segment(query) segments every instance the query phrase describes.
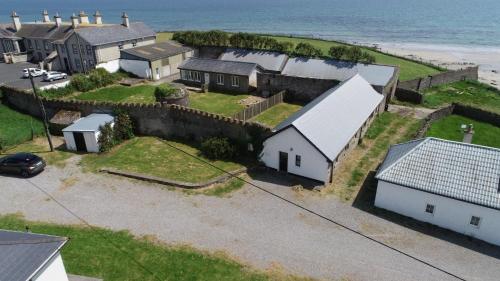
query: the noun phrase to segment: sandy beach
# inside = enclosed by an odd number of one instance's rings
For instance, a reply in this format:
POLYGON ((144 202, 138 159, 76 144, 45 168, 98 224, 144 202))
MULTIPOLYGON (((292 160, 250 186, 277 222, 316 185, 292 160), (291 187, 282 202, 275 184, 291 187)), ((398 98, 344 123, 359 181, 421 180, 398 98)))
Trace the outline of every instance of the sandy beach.
POLYGON ((375 46, 388 53, 428 62, 450 69, 458 69, 466 67, 470 65, 479 65, 479 73, 480 81, 487 83, 495 87, 500 89, 500 48, 484 47, 472 47, 452 46, 436 45, 385 43, 375 44, 375 46))

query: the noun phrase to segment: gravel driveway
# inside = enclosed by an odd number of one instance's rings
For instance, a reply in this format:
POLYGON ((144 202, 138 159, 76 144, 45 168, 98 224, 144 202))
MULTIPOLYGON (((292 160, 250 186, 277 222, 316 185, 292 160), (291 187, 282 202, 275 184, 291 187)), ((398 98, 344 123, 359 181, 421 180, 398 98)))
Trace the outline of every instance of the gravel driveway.
MULTIPOLYGON (((168 190, 163 187, 106 175, 82 174, 77 165, 70 164, 62 170, 51 166, 43 173, 29 180, 0 176, 0 214, 20 212, 28 219, 67 224, 79 223, 76 219, 33 186, 29 181, 51 193, 54 197, 93 225, 119 230, 126 229, 137 235, 155 235, 164 242, 188 244, 200 249, 215 251, 222 250, 239 260, 262 269, 281 265, 287 272, 331 280, 346 278, 350 280, 456 280, 443 273, 308 213, 253 187, 247 186, 233 194, 231 198, 220 198, 201 195, 188 195, 181 192, 168 190)), ((296 192, 285 186, 268 182, 274 176, 264 176, 255 183, 345 224, 469 280, 497 280, 500 275, 500 260, 492 256, 499 256, 497 247, 487 246, 482 253, 417 232, 362 211, 338 201, 332 197, 322 197, 311 191, 296 192)))

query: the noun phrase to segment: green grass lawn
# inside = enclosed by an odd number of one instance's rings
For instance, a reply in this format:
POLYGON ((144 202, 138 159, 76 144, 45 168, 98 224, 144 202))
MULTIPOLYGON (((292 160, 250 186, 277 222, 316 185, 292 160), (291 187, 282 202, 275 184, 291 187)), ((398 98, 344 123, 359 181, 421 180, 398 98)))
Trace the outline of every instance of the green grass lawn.
POLYGON ((41 121, 28 115, 20 113, 0 103, 0 149, 16 145, 32 139, 32 137, 44 135, 44 129, 41 121))
POLYGON ((164 42, 172 39, 173 33, 171 32, 160 32, 158 33, 157 34, 157 42, 164 42))
POLYGON ((155 103, 155 98, 154 94, 155 86, 150 85, 128 86, 117 85, 99 89, 98 90, 82 93, 74 97, 75 99, 80 100, 110 101, 111 102, 134 103, 155 103))
POLYGON ((190 93, 189 100, 190 104, 189 107, 193 108, 208 112, 219 114, 230 117, 244 109, 244 105, 243 105, 238 102, 250 96, 245 94, 235 94, 221 93, 209 92, 207 93, 190 93))
POLYGON ((452 102, 456 102, 481 108, 485 110, 500 113, 500 91, 494 88, 476 81, 461 81, 459 82, 453 83, 431 88, 424 92, 424 106, 432 108, 437 108, 447 104, 451 104, 452 102))
MULTIPOLYGON (((395 65, 400 67, 400 80, 404 81, 439 73, 439 69, 423 64, 409 60, 373 51, 367 48, 363 48, 369 53, 375 56, 376 60, 376 63, 381 64, 395 65)), ((268 36, 279 41, 289 41, 296 45, 299 43, 304 42, 309 43, 322 50, 324 56, 328 56, 328 51, 332 46, 345 45, 339 42, 306 38, 300 38, 281 36, 268 36)), ((158 40, 160 41, 171 40, 173 33, 169 32, 163 32, 158 34, 158 40)))
POLYGON ((100 228, 90 228, 75 226, 67 226, 45 223, 27 221, 16 215, 0 216, 0 228, 10 230, 25 231, 25 226, 29 226, 32 232, 61 236, 71 238, 61 251, 65 267, 68 273, 73 274, 101 278, 107 281, 115 281, 140 280, 145 281, 168 280, 176 281, 189 280, 241 280, 245 281, 284 280, 306 280, 282 274, 275 274, 259 272, 228 258, 222 254, 210 254, 185 246, 171 246, 159 243, 153 237, 145 238, 137 238, 124 231, 117 232, 100 228), (137 260, 145 269, 131 260, 137 260), (121 248, 118 250, 113 244, 121 248))
MULTIPOLYGON (((54 152, 51 152, 46 138, 37 138, 37 139, 20 144, 6 151, 5 154, 11 154, 19 152, 27 152, 35 154, 41 157, 46 161, 48 165, 54 165, 60 167, 64 167, 66 160, 76 154, 68 151, 65 151, 65 147, 55 148, 54 152)), ((53 142, 55 140, 53 137, 53 142)))
MULTIPOLYGON (((196 148, 182 143, 171 141, 167 141, 152 137, 139 137, 128 141, 114 148, 111 152, 97 155, 86 155, 82 160, 83 169, 94 171, 106 167, 126 171, 145 174, 173 180, 194 183, 202 182, 216 177, 222 175, 222 172, 186 154, 175 149, 168 145, 169 144, 195 155, 200 155, 200 151, 196 148)), ((211 161, 199 156, 218 167, 228 171, 233 171, 243 167, 242 165, 236 163, 225 161, 211 161)))
POLYGON ((464 135, 461 129, 461 124, 473 124, 475 132, 472 141, 473 144, 495 147, 500 148, 500 128, 487 123, 484 123, 458 115, 451 115, 433 123, 427 133, 427 136, 457 141, 462 141, 464 135))
POLYGON ((274 106, 265 111, 251 119, 251 121, 258 122, 273 128, 286 119, 301 108, 301 106, 293 104, 283 103, 274 106))

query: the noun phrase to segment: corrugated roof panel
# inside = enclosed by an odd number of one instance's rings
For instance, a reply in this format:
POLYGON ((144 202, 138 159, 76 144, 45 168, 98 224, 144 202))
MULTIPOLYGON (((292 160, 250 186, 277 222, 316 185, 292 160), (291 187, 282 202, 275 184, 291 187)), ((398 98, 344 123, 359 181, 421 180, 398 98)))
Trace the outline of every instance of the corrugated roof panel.
POLYGON ((79 132, 98 131, 99 127, 104 125, 107 123, 113 122, 114 117, 108 114, 97 114, 95 113, 88 116, 81 118, 71 125, 67 127, 62 130, 64 132, 79 132))
POLYGON ((229 61, 225 61, 214 59, 190 58, 184 62, 177 68, 181 69, 219 73, 247 76, 251 75, 258 65, 254 63, 239 62, 229 61))

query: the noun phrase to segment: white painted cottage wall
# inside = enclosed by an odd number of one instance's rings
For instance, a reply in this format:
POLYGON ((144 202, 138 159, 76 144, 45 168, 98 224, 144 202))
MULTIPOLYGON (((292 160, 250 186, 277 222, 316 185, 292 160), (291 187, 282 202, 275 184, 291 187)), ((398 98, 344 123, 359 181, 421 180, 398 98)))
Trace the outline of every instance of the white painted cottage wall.
POLYGON ((66 273, 62 258, 59 252, 54 258, 45 265, 45 267, 41 269, 37 275, 32 278, 33 281, 68 281, 67 273, 66 273))
POLYGON ((279 168, 279 153, 280 151, 288 153, 288 172, 294 174, 302 176, 324 182, 328 182, 330 175, 329 163, 325 157, 300 134, 292 127, 291 127, 271 137, 264 142, 264 148, 260 156, 265 165, 278 170, 279 168), (295 164, 295 155, 301 155, 301 166, 297 167, 295 164))
POLYGON ((134 74, 142 78, 150 78, 151 72, 149 64, 150 63, 146 61, 134 60, 120 59, 120 68, 126 71, 134 74))
POLYGON ((379 180, 375 202, 375 206, 395 212, 413 218, 417 220, 426 222, 451 230, 483 240, 493 244, 500 245, 500 211, 493 209, 425 192, 405 187, 382 181, 379 180), (471 216, 477 216, 481 218, 480 227, 470 225, 471 216), (435 206, 435 211, 433 215, 425 212, 427 203, 435 206))
POLYGON ((121 60, 118 59, 114 60, 98 64, 97 66, 96 64, 96 68, 103 68, 107 70, 108 72, 113 73, 117 72, 120 68, 120 61, 121 60))

